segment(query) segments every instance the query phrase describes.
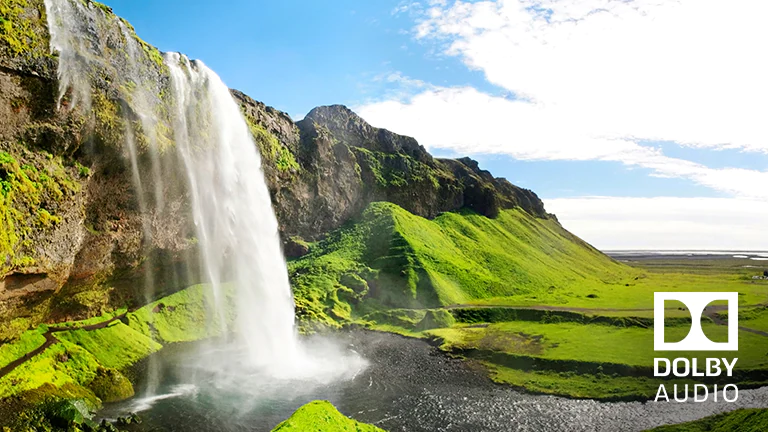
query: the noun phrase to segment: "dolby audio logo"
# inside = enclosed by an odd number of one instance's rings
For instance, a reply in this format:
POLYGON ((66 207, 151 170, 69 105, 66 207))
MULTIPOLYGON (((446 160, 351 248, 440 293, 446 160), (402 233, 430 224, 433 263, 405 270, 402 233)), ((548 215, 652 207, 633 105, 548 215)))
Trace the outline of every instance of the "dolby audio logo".
MULTIPOLYGON (((738 292, 655 292, 654 297, 654 351, 717 352, 738 350, 738 292), (690 329, 685 338, 678 342, 666 342, 665 325, 666 308, 664 303, 669 300, 674 300, 683 303, 689 311, 691 319, 690 329), (701 321, 707 306, 716 301, 727 301, 727 342, 715 342, 709 339, 703 330, 701 321)), ((712 381, 724 375, 732 378, 737 359, 720 358, 680 357, 674 359, 666 358, 654 358, 654 376, 676 378, 707 377, 712 381)), ((686 402, 691 394, 694 402, 704 402, 709 400, 710 388, 715 402, 719 400, 734 402, 738 399, 738 387, 734 384, 722 385, 722 395, 718 394, 718 384, 709 385, 702 383, 692 385, 691 389, 687 383, 678 390, 678 384, 674 384, 674 401, 679 402, 686 402)), ((661 384, 657 392, 655 402, 670 401, 665 385, 661 384)))
POLYGON ((654 297, 654 351, 738 351, 738 292, 655 292, 654 297), (669 343, 665 342, 665 304, 666 300, 677 300, 684 304, 690 313, 691 319, 691 327, 687 336, 680 342, 669 343), (728 320, 727 324, 728 330, 728 342, 713 342, 704 334, 701 324, 701 318, 707 306, 714 301, 727 300, 728 320))

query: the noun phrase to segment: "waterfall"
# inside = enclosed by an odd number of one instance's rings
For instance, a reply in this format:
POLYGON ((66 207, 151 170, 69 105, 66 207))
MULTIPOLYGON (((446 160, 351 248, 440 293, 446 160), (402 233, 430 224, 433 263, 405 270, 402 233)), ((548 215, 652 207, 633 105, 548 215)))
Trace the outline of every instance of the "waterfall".
POLYGON ((285 263, 280 246, 277 222, 263 173, 259 154, 238 106, 219 77, 199 61, 192 62, 176 53, 167 53, 165 59, 170 71, 177 108, 174 125, 176 148, 183 160, 190 187, 194 219, 204 266, 215 293, 221 293, 222 274, 230 267, 237 290, 237 323, 240 334, 246 342, 252 361, 258 365, 273 367, 290 364, 298 356, 294 324, 294 307, 285 263))
MULTIPOLYGON (((86 117, 93 117, 103 95, 111 93, 110 100, 119 100, 124 155, 130 170, 144 238, 144 251, 147 256, 162 230, 153 219, 173 209, 171 203, 184 202, 194 226, 197 254, 186 267, 199 270, 198 279, 210 285, 215 299, 208 322, 221 327, 218 333, 232 335, 237 351, 238 365, 274 378, 329 378, 359 370, 365 363, 357 357, 314 346, 311 350, 300 343, 295 323, 295 311, 286 265, 281 248, 277 221, 262 168, 262 161, 245 119, 228 88, 216 74, 201 62, 176 53, 160 54, 137 38, 127 23, 89 2, 80 0, 45 0, 51 37, 51 50, 58 53, 59 101, 61 110, 77 111, 86 117), (236 310, 232 311, 226 295, 234 288, 236 310)), ((146 300, 153 300, 156 276, 152 265, 146 265, 145 286, 146 300)), ((205 366, 231 369, 225 357, 205 366)))

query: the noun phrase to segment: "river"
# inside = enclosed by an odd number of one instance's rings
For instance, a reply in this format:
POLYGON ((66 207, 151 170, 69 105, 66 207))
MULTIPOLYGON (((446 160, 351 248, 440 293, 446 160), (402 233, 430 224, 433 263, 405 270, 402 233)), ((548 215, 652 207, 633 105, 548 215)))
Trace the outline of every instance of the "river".
MULTIPOLYGON (((222 357, 236 359, 237 354, 203 343, 174 345, 163 350, 154 358, 162 378, 152 397, 139 397, 106 407, 99 415, 104 418, 112 418, 137 410, 144 421, 138 431, 268 431, 306 402, 317 399, 329 400, 348 416, 390 431, 591 431, 642 431, 656 426, 693 420, 723 411, 748 407, 768 407, 768 388, 740 391, 737 403, 658 403, 650 402, 610 403, 525 394, 490 381, 479 367, 450 357, 425 342, 396 335, 366 331, 351 331, 332 335, 333 343, 355 351, 368 361, 368 367, 339 379, 325 383, 276 381, 265 377, 208 370, 205 365, 220 362, 222 357)), ((147 390, 140 385, 136 393, 145 395, 147 390)))

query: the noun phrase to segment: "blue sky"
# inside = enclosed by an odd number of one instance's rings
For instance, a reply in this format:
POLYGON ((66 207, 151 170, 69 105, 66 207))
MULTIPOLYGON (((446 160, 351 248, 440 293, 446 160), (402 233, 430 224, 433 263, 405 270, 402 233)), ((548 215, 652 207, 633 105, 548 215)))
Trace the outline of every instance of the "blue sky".
POLYGON ((117 14, 129 20, 143 39, 165 51, 179 51, 204 61, 230 85, 299 119, 314 106, 341 103, 354 108, 372 124, 415 137, 437 156, 472 156, 494 174, 537 192, 565 226, 602 248, 731 248, 768 249, 768 237, 760 227, 768 218, 768 194, 755 184, 768 180, 768 137, 758 122, 767 92, 765 66, 742 52, 763 52, 766 38, 758 20, 715 6, 691 0, 660 6, 651 1, 539 0, 532 3, 519 0, 493 0, 464 3, 445 0, 305 1, 258 2, 235 0, 223 7, 207 1, 112 0, 109 4, 117 14), (626 208, 637 209, 620 225, 605 224, 626 208), (648 223, 656 215, 670 211, 666 224, 648 223), (732 229, 711 242, 706 234, 715 229, 732 229), (702 212, 719 217, 702 222, 697 215, 702 212), (715 20, 722 32, 708 31, 715 20), (741 209, 738 221, 733 218, 733 208, 741 209))
POLYGON ((299 119, 315 106, 340 103, 357 105, 371 99, 378 99, 394 88, 381 78, 396 72, 441 85, 471 85, 492 90, 479 72, 468 70, 458 59, 437 55, 433 46, 415 42, 410 32, 414 23, 409 14, 392 14, 400 4, 399 0, 354 1, 350 0, 321 2, 290 0, 275 2, 237 0, 228 2, 226 7, 199 0, 187 1, 114 0, 108 2, 116 13, 130 21, 141 37, 164 51, 181 51, 193 58, 201 59, 221 76, 227 84, 290 114, 299 119))

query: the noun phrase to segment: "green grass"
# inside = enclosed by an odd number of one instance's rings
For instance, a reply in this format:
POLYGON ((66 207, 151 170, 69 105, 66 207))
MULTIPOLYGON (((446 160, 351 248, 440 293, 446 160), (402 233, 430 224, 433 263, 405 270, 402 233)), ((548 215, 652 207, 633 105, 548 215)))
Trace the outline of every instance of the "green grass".
MULTIPOLYGON (((740 293, 739 301, 742 306, 768 303, 768 281, 759 281, 755 283, 738 274, 733 274, 721 269, 721 273, 701 274, 671 273, 659 273, 648 271, 641 273, 637 280, 633 279, 621 284, 586 283, 568 295, 553 295, 547 292, 500 298, 486 298, 471 303, 480 304, 517 306, 548 305, 574 307, 588 309, 616 309, 615 313, 623 314, 622 309, 647 309, 643 311, 632 311, 633 315, 652 316, 653 298, 653 291, 731 291, 740 293), (593 297, 587 297, 590 293, 593 297)), ((600 311, 601 314, 611 311, 600 311)))
MULTIPOLYGON (((580 374, 573 372, 561 372, 550 370, 523 370, 503 366, 490 362, 483 362, 492 380, 499 383, 507 384, 525 391, 541 394, 561 395, 577 398, 587 398, 611 401, 630 400, 649 400, 654 398, 658 390, 659 381, 649 377, 615 376, 603 374, 580 374)), ((694 384, 690 381, 680 380, 664 381, 670 392, 672 384, 694 384)))
POLYGON ((469 211, 446 213, 431 221, 412 214, 393 204, 380 202, 369 205, 360 218, 314 245, 309 254, 289 264, 301 318, 324 321, 351 320, 372 311, 394 308, 433 308, 446 305, 478 302, 491 298, 516 299, 520 301, 566 303, 570 299, 584 298, 591 293, 590 287, 601 287, 607 297, 609 290, 630 291, 626 285, 641 273, 612 260, 570 234, 552 220, 536 219, 520 209, 502 211, 497 218, 491 219, 469 211), (350 280, 351 274, 366 282, 367 289, 346 286, 343 279, 350 280))
MULTIPOLYGON (((213 293, 208 285, 197 285, 173 294, 150 304, 128 315, 130 326, 138 332, 162 343, 186 342, 204 339, 219 335, 223 328, 219 317, 214 314, 212 307, 214 303, 213 293)), ((229 324, 234 318, 234 291, 231 286, 224 286, 224 300, 229 306, 225 309, 231 312, 224 318, 229 324)))
MULTIPOLYGON (((660 356, 653 349, 653 329, 649 328, 571 323, 559 323, 545 324, 534 322, 516 321, 490 324, 486 327, 457 327, 431 330, 427 333, 444 340, 444 349, 476 349, 524 355, 554 360, 571 360, 581 362, 608 363, 652 368, 654 358, 660 356)), ((768 368, 768 352, 757 347, 765 346, 766 337, 742 331, 738 334, 740 351, 725 356, 738 358, 737 368, 768 368)), ((667 327, 666 334, 674 340, 681 340, 689 333, 689 325, 667 327)), ((727 327, 705 322, 703 329, 713 338, 727 336, 727 327)), ((699 358, 701 365, 706 357, 713 357, 711 352, 678 352, 674 357, 699 358)))
MULTIPOLYGON (((42 353, 33 357, 0 380, 0 400, 48 385, 58 388, 68 385, 83 389, 95 401, 99 400, 88 390, 92 385, 102 397, 110 395, 109 389, 105 387, 105 382, 120 383, 119 394, 130 394, 119 372, 162 348, 162 344, 203 339, 220 333, 221 326, 210 327, 207 323, 216 323, 217 319, 206 319, 212 296, 210 286, 196 285, 164 298, 127 315, 128 325, 118 320, 110 323, 107 327, 90 331, 79 329, 55 332, 55 336, 60 342, 49 347, 42 353)), ((34 350, 44 343, 47 325, 23 333, 16 341, 0 346, 0 368, 34 350)), ((121 310, 84 321, 60 324, 58 328, 77 327, 105 322, 125 311, 121 310)), ((225 300, 231 307, 233 299, 233 290, 226 288, 225 300)), ((229 314, 225 319, 233 318, 229 314)))
POLYGON ((143 334, 120 322, 115 322, 114 324, 102 329, 92 331, 76 330, 57 333, 56 336, 59 340, 68 342, 79 346, 89 351, 100 365, 109 368, 124 369, 162 348, 160 344, 143 334))
POLYGON ((272 432, 383 432, 383 430, 372 425, 361 423, 347 417, 340 413, 330 402, 324 401, 313 401, 301 407, 288 419, 276 426, 272 432))
MULTIPOLYGON (((520 210, 505 210, 492 219, 467 211, 445 213, 431 221, 418 217, 391 203, 372 203, 359 218, 310 247, 310 254, 289 263, 300 319, 333 323, 347 321, 366 325, 372 329, 416 337, 439 338, 445 350, 483 362, 495 380, 537 392, 611 400, 653 398, 660 382, 653 377, 653 296, 655 291, 734 291, 740 293, 741 325, 768 330, 768 314, 754 307, 768 302, 768 283, 750 281, 748 272, 729 261, 692 265, 684 260, 666 265, 660 262, 644 267, 631 267, 610 259, 564 230, 556 221, 535 218, 520 210), (448 305, 455 321, 426 316, 448 305), (546 306, 560 310, 534 309, 546 306)), ((736 382, 757 386, 764 380, 763 371, 768 369, 768 353, 761 351, 765 337, 741 331, 736 382)), ((682 339, 689 330, 690 315, 686 309, 668 305, 668 339, 682 339)), ((706 319, 703 330, 715 340, 724 339, 727 329, 706 319)), ((705 359, 708 353, 676 353, 683 356, 705 359)))
POLYGON ((742 409, 731 412, 708 417, 697 421, 685 423, 677 425, 663 426, 651 430, 654 432, 760 432, 765 431, 768 424, 768 410, 764 409, 742 409))
POLYGON ((43 345, 45 341, 44 333, 48 330, 44 325, 37 328, 23 333, 18 340, 0 345, 0 368, 4 367, 26 354, 43 345))
POLYGON ((758 308, 748 309, 739 311, 739 325, 745 327, 757 330, 768 332, 768 307, 760 307, 758 308))
MULTIPOLYGON (((660 384, 693 384, 693 381, 653 377, 653 358, 658 357, 669 357, 668 353, 658 353, 653 350, 653 329, 609 319, 599 324, 589 324, 582 322, 561 322, 511 321, 481 324, 458 324, 451 327, 425 331, 422 335, 437 340, 443 350, 477 360, 486 366, 493 380, 538 393, 554 394, 571 397, 616 400, 640 400, 653 399, 660 384)), ((765 337, 740 330, 738 352, 725 355, 714 355, 710 352, 674 352, 674 357, 696 358, 701 366, 708 357, 738 358, 734 377, 706 378, 706 383, 734 383, 752 386, 765 384, 765 376, 768 369, 768 352, 762 349, 765 345, 765 337)), ((672 321, 665 331, 668 340, 682 340, 687 334, 690 326, 683 321, 672 321)), ((719 340, 727 336, 727 328, 708 321, 702 323, 704 330, 713 340, 719 340)))

